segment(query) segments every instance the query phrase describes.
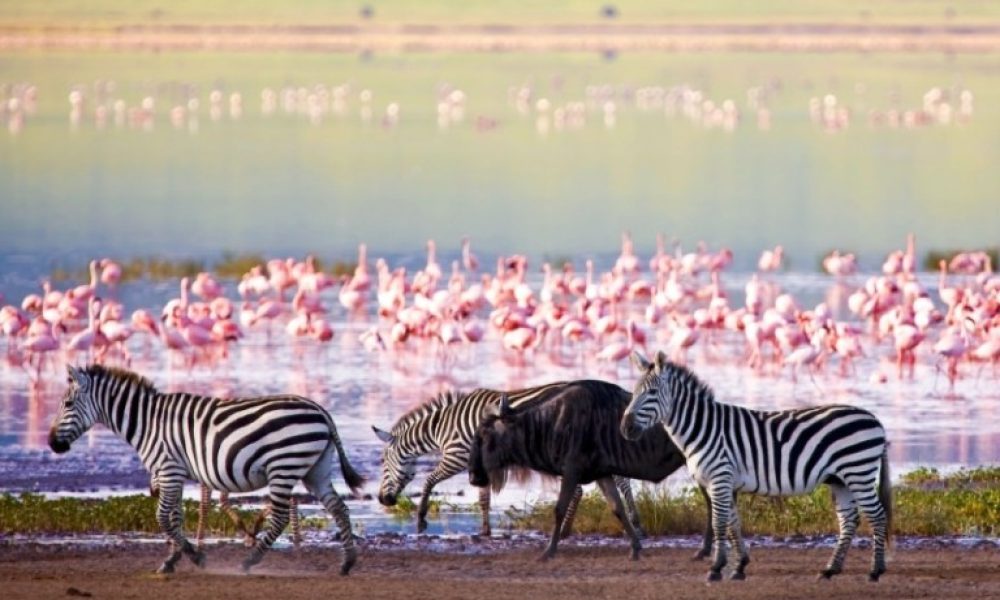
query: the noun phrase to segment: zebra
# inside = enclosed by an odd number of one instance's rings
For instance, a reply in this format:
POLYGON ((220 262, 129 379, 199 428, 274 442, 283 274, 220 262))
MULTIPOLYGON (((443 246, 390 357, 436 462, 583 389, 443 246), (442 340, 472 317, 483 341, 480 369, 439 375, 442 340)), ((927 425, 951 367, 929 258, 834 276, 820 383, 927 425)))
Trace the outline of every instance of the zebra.
POLYGON ((732 501, 735 491, 773 496, 807 494, 823 482, 830 487, 836 505, 840 534, 832 557, 819 577, 826 580, 841 572, 846 554, 860 520, 859 507, 874 530, 873 556, 869 579, 876 582, 885 571, 885 550, 891 528, 891 489, 886 436, 883 425, 872 413, 856 407, 837 405, 769 412, 757 411, 717 402, 711 389, 685 367, 668 361, 663 352, 658 352, 652 365, 636 351, 631 358, 641 374, 621 423, 621 434, 631 440, 660 422, 685 457, 688 470, 698 483, 708 489, 711 499, 714 536, 714 562, 708 575, 709 581, 719 581, 726 562, 726 528, 740 561, 731 578, 742 581, 750 558, 741 535, 739 517, 732 501))
MULTIPOLYGON (((401 416, 388 432, 372 426, 377 437, 386 444, 382 457, 383 464, 378 499, 384 506, 393 506, 406 485, 414 479, 417 457, 439 450, 442 458, 425 480, 417 517, 417 533, 426 531, 430 494, 437 484, 467 470, 471 444, 484 411, 491 407, 497 408, 504 392, 480 387, 467 394, 451 391, 444 392, 401 416)), ((510 405, 515 408, 528 402, 543 401, 563 391, 570 382, 556 382, 545 385, 508 392, 510 405)), ((614 481, 625 501, 629 520, 640 536, 644 535, 639 524, 639 517, 631 487, 627 479, 615 476, 614 481)), ((491 536, 490 513, 490 487, 479 488, 479 501, 482 517, 480 535, 491 536)), ((577 507, 582 497, 582 487, 577 485, 561 529, 561 538, 570 534, 577 507)))
POLYGON ((211 398, 184 393, 162 394, 151 381, 129 370, 95 364, 80 368, 68 366, 68 386, 49 433, 49 447, 58 454, 68 452, 72 443, 96 423, 103 424, 136 449, 151 475, 151 488, 158 491, 157 519, 162 530, 174 544, 171 553, 157 571, 170 574, 184 554, 198 566, 204 566, 205 555, 188 541, 181 528, 181 497, 184 480, 193 479, 214 489, 232 492, 246 492, 269 486, 270 513, 268 527, 242 564, 244 572, 256 565, 288 524, 291 489, 300 480, 331 514, 338 526, 344 555, 340 571, 345 576, 358 558, 346 505, 334 490, 329 478, 333 469, 333 455, 336 450, 342 475, 352 491, 360 487, 364 480, 350 465, 331 415, 316 402, 299 396, 283 395, 231 399, 211 398))

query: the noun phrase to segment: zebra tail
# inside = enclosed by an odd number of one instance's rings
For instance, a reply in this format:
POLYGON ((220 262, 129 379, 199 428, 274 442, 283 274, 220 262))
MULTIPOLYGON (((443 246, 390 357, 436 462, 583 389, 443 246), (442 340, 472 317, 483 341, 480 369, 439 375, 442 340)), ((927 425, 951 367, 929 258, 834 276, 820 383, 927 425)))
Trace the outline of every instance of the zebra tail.
POLYGON ((879 500, 886 514, 886 544, 890 547, 892 532, 893 511, 892 506, 892 488, 890 470, 888 456, 888 447, 886 447, 883 452, 881 459, 880 470, 880 477, 878 495, 879 500))
POLYGON ((361 487, 365 480, 353 467, 350 463, 348 459, 335 425, 331 422, 330 432, 332 441, 336 448, 342 475, 351 490, 356 493, 361 487))

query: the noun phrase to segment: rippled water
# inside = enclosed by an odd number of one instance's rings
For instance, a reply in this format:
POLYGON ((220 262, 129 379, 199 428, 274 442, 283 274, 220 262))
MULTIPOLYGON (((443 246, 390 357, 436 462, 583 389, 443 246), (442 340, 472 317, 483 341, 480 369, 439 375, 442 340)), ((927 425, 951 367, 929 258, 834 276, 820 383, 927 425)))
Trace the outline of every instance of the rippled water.
MULTIPOLYGON (((232 348, 230 359, 214 368, 185 369, 154 340, 148 342, 137 335, 130 342, 135 369, 151 378, 164 391, 182 390, 223 396, 289 392, 308 396, 323 404, 333 414, 352 460, 369 479, 364 492, 376 492, 381 445, 369 430, 372 424, 388 428, 402 413, 445 388, 469 389, 479 386, 511 388, 573 378, 602 378, 630 388, 635 376, 626 361, 617 366, 597 363, 588 352, 539 349, 523 366, 505 353, 493 331, 480 344, 456 347, 450 364, 442 365, 430 343, 416 343, 404 350, 370 354, 357 342, 359 333, 379 322, 374 315, 348 318, 331 291, 325 293, 337 336, 329 343, 292 342, 277 323, 269 342, 265 329, 248 332, 248 337, 232 348)), ((885 422, 891 443, 890 456, 895 473, 919 466, 950 468, 1000 462, 1000 392, 989 368, 977 375, 978 366, 963 366, 965 377, 950 394, 945 377, 937 374, 927 350, 920 356, 915 381, 871 383, 868 377, 878 369, 893 373, 889 347, 864 344, 868 356, 857 363, 857 373, 842 379, 833 367, 813 380, 803 374, 796 383, 773 366, 756 375, 743 366, 741 342, 721 336, 711 344, 704 335, 689 356, 694 370, 713 385, 720 400, 757 408, 787 408, 829 402, 853 404, 873 410, 885 422)), ((64 387, 61 359, 47 366, 41 387, 31 388, 25 371, 0 362, 0 489, 102 494, 146 490, 148 478, 132 449, 100 426, 78 441, 70 453, 56 458, 46 446, 46 433, 64 387)), ((804 307, 823 299, 838 307, 844 291, 821 276, 787 274, 773 278, 773 284, 793 293, 804 307)), ((129 310, 142 306, 156 310, 175 293, 174 284, 154 285, 133 282, 120 291, 129 310)), ((395 530, 410 524, 387 518, 374 500, 353 501, 353 511, 369 532, 395 530)), ((495 510, 554 495, 554 486, 536 481, 520 486, 512 484, 495 503, 495 510)), ((463 474, 437 487, 449 503, 472 505, 476 496, 463 474)), ((450 514, 433 522, 431 532, 475 531, 479 526, 476 514, 450 514)), ((732 299, 740 298, 746 275, 732 274, 725 279, 732 299)), ((682 471, 668 479, 667 485, 685 485, 690 481, 682 471)), ((651 332, 651 349, 665 346, 662 332, 651 332)), ((430 471, 433 457, 422 462, 421 473, 430 471)), ((414 494, 419 490, 419 480, 407 489, 414 494)))

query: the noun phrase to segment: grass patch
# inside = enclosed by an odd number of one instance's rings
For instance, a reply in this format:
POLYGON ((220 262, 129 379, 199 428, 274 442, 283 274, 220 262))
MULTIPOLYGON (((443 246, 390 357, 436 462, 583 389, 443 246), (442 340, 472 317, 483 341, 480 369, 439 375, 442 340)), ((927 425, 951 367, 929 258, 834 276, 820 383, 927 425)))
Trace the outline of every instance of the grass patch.
MULTIPOLYGON (((944 476, 934 469, 919 469, 904 475, 894 489, 894 533, 898 535, 973 535, 996 536, 1000 531, 1000 467, 985 467, 960 471, 944 476)), ((782 498, 740 495, 738 504, 744 532, 753 535, 814 535, 836 533, 837 525, 831 495, 824 486, 808 495, 782 498)), ((658 489, 644 488, 637 493, 636 501, 644 530, 653 535, 688 535, 702 533, 706 521, 705 505, 700 494, 694 487, 675 494, 658 489)), ((622 528, 598 491, 583 496, 573 528, 582 533, 619 534, 622 528)), ((507 515, 516 529, 551 530, 553 503, 543 502, 522 509, 511 509, 507 515)))
MULTIPOLYGON (((156 520, 157 500, 145 495, 123 496, 100 499, 63 498, 49 499, 37 494, 25 493, 20 495, 4 494, 0 497, 0 534, 35 534, 116 533, 127 532, 160 533, 160 528, 156 520)), ((235 535, 236 531, 232 521, 215 506, 208 514, 206 526, 210 533, 223 535, 235 535)), ((184 529, 192 531, 197 527, 198 511, 198 502, 193 500, 183 500, 184 529)), ((237 509, 238 514, 247 522, 257 513, 237 509)))

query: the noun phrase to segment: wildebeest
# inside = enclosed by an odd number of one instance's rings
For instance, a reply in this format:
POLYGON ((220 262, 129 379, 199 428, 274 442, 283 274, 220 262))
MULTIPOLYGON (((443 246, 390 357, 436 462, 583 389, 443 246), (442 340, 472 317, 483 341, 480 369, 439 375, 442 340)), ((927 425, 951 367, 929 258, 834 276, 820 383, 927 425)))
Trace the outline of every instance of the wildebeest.
MULTIPOLYGON (((510 469, 526 468, 561 478, 561 487, 555 507, 555 524, 550 543, 539 559, 547 560, 556 554, 559 537, 559 528, 577 485, 596 482, 631 539, 632 558, 637 559, 641 546, 638 535, 626 517, 619 494, 612 480, 613 475, 656 482, 665 478, 684 464, 684 458, 662 429, 653 429, 635 441, 626 440, 619 432, 619 424, 632 395, 617 385, 602 381, 582 380, 570 385, 561 393, 541 401, 522 404, 513 409, 505 397, 494 410, 488 410, 478 427, 471 448, 469 464, 470 482, 477 486, 491 485, 496 489, 502 486, 510 469)), ((711 535, 707 532, 701 555, 708 555, 705 546, 710 547, 711 535)))

